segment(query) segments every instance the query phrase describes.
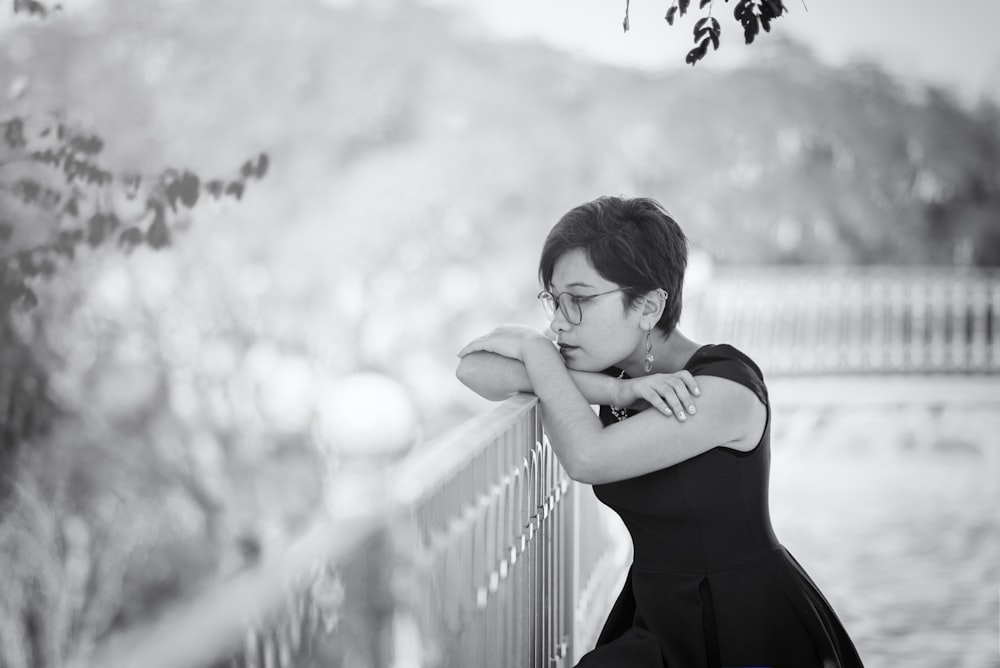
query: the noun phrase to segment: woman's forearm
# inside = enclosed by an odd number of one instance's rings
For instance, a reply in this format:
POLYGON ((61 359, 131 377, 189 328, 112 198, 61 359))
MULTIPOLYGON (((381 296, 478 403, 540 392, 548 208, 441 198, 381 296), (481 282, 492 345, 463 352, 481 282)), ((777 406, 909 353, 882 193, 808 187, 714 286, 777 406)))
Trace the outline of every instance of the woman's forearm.
MULTIPOLYGON (((495 401, 499 401, 519 392, 530 393, 534 391, 525 366, 521 361, 494 353, 480 351, 468 354, 461 359, 455 376, 465 385, 484 398, 495 401)), ((616 404, 620 401, 621 380, 603 374, 570 370, 569 374, 574 383, 590 404, 616 404)))

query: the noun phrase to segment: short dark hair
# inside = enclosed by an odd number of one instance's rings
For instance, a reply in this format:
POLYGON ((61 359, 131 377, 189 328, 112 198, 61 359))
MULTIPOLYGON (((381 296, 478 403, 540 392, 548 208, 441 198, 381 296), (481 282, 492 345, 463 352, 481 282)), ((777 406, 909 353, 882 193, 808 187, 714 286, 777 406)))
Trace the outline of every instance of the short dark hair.
POLYGON ((555 264, 565 252, 577 248, 583 249, 596 270, 602 277, 623 287, 625 308, 633 307, 648 291, 663 288, 669 295, 662 315, 656 327, 668 336, 675 329, 681 314, 683 283, 688 251, 687 239, 680 227, 658 202, 650 198, 627 198, 604 196, 575 207, 563 215, 547 236, 542 251, 539 266, 539 278, 546 289, 550 288, 555 264))

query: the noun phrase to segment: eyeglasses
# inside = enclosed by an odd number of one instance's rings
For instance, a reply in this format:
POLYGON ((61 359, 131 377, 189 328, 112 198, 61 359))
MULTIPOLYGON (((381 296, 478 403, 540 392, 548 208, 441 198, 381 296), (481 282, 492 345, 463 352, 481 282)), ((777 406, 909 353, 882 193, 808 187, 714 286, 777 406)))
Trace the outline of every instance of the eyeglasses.
POLYGON ((586 296, 575 295, 565 292, 555 295, 548 291, 542 291, 537 296, 547 316, 550 320, 554 319, 557 309, 561 310, 567 321, 573 325, 579 325, 582 321, 582 304, 601 296, 622 291, 626 288, 619 288, 605 292, 586 296))

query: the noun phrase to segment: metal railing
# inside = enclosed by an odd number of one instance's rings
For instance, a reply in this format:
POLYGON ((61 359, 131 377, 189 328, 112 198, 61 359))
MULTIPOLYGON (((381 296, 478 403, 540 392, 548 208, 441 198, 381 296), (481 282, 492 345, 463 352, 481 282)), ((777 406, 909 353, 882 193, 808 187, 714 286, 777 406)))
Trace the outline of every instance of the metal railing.
POLYGON ((721 267, 714 272, 710 282, 687 298, 682 326, 700 340, 730 342, 744 350, 772 375, 886 373, 979 374, 1000 372, 1000 271, 974 268, 936 267, 769 267, 721 267))
POLYGON ((348 517, 320 518, 285 555, 218 587, 153 626, 114 640, 96 654, 92 665, 100 668, 226 666, 246 668, 296 666, 546 668, 572 665, 592 645, 628 562, 629 541, 610 511, 599 504, 589 488, 569 481, 545 439, 535 397, 520 394, 372 475, 380 467, 341 471, 341 481, 353 477, 352 494, 366 491, 371 512, 355 509, 348 517))

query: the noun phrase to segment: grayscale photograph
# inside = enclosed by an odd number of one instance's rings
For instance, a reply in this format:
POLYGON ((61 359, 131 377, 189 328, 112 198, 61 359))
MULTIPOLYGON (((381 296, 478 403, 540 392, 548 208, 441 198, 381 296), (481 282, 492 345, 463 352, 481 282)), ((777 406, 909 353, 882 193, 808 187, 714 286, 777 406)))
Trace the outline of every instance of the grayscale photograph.
POLYGON ((1000 668, 1000 2, 977 0, 0 0, 0 668, 1000 668))

